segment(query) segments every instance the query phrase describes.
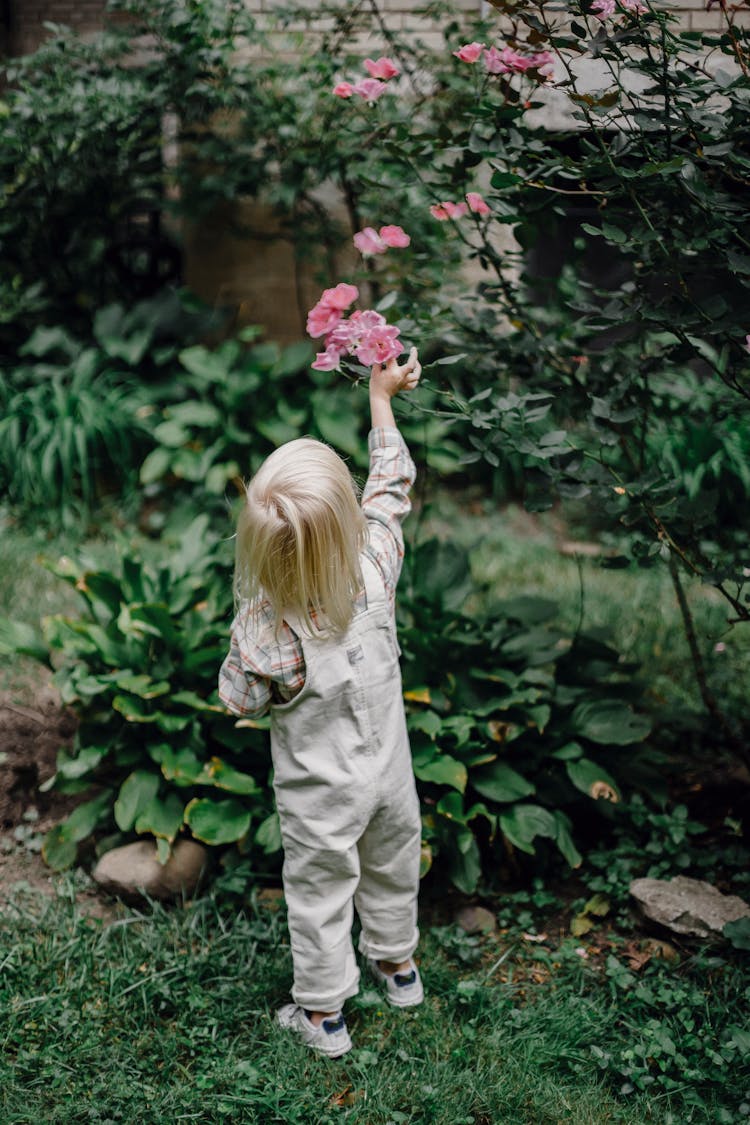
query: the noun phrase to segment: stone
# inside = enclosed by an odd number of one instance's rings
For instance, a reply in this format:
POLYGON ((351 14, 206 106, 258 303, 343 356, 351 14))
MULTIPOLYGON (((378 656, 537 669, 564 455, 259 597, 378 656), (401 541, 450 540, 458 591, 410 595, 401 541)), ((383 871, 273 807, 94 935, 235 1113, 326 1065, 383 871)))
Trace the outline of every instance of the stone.
POLYGON ((645 916, 677 933, 691 936, 706 937, 720 935, 726 923, 750 915, 750 905, 737 896, 724 894, 707 882, 683 876, 678 876, 670 880, 643 878, 633 880, 629 889, 645 916))
POLYGON ((163 866, 158 860, 156 846, 152 840, 140 841, 116 848, 104 854, 99 860, 92 874, 94 881, 103 889, 116 896, 127 899, 149 898, 163 900, 192 896, 197 887, 207 862, 207 848, 193 840, 181 839, 175 843, 170 859, 163 866))
POLYGON ((485 934, 493 932, 496 926, 496 919, 494 914, 486 908, 479 906, 468 906, 463 908, 456 914, 455 922, 468 934, 485 934))

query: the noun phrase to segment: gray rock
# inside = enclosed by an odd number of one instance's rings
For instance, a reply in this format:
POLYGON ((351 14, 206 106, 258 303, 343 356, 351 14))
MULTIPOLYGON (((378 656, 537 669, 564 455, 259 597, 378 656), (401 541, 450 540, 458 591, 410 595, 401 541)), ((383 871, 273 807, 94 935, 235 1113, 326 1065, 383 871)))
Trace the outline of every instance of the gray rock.
POLYGON ((630 893, 638 903, 645 916, 679 934, 703 937, 714 936, 721 933, 726 923, 750 915, 750 905, 737 896, 724 894, 709 883, 683 876, 679 876, 669 880, 646 878, 635 879, 630 886, 630 893))
POLYGON ((154 899, 165 900, 192 895, 198 884, 207 861, 207 849, 195 841, 181 838, 174 845, 171 857, 164 866, 158 861, 155 843, 149 839, 118 847, 104 854, 98 862, 92 874, 94 881, 102 888, 113 894, 126 899, 135 899, 147 896, 154 899))
POLYGON ((494 931, 496 924, 495 915, 486 908, 479 906, 468 906, 461 909, 455 916, 456 923, 468 934, 486 934, 494 931))

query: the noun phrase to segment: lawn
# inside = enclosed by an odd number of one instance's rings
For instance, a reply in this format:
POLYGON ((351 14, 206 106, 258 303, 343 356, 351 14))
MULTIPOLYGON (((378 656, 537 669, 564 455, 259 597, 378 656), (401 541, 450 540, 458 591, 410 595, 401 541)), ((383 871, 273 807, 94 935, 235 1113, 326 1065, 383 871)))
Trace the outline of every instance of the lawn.
MULTIPOLYGON (((4 1125, 27 1123, 197 1121, 297 1125, 349 1122, 371 1125, 583 1125, 741 1121, 742 1088, 748 1081, 747 989, 738 967, 707 951, 682 952, 678 967, 654 958, 637 974, 629 969, 623 939, 607 931, 590 940, 553 937, 537 944, 524 938, 517 922, 483 937, 467 937, 457 926, 428 926, 419 952, 427 994, 423 1007, 410 1013, 390 1010, 368 980, 347 1011, 355 1049, 336 1062, 315 1057, 274 1025, 273 1008, 286 999, 291 967, 283 911, 259 903, 253 894, 241 907, 209 897, 175 908, 121 909, 113 920, 92 919, 76 907, 70 879, 61 881, 55 900, 19 891, 0 913, 2 1044, 0 1111, 4 1125)), ((500 909, 500 921, 527 908, 513 900, 500 909)), ((531 907, 541 925, 543 912, 531 907)))

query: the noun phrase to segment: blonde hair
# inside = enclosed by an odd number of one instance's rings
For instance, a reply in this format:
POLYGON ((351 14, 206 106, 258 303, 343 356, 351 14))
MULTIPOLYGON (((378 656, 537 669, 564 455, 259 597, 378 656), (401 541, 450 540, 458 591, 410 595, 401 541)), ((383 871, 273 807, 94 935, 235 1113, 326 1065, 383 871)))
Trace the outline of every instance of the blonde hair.
POLYGON ((278 626, 287 614, 295 616, 310 633, 343 633, 352 619, 354 598, 363 586, 359 555, 367 540, 367 525, 358 500, 356 486, 343 460, 328 446, 311 438, 300 438, 281 446, 266 459, 246 488, 246 500, 237 521, 235 568, 235 595, 238 601, 257 605, 261 595, 269 600, 278 626))

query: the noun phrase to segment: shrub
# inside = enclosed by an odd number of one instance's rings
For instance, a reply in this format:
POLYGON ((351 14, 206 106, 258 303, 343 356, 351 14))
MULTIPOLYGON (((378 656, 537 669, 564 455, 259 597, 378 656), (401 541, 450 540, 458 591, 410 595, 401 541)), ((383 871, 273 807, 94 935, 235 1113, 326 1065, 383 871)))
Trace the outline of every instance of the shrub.
MULTIPOLYGON (((281 846, 269 778, 268 721, 234 720, 218 701, 215 679, 226 649, 231 606, 230 543, 211 531, 207 514, 172 532, 169 555, 151 562, 136 557, 124 542, 119 569, 108 571, 63 559, 53 570, 80 592, 86 611, 80 619, 55 616, 44 621, 44 640, 4 624, 7 648, 12 647, 57 665, 56 679, 64 702, 74 707, 80 719, 73 754, 61 753, 54 785, 68 792, 97 791, 46 839, 45 858, 56 868, 74 862, 78 844, 94 831, 153 834, 163 860, 182 831, 212 845, 238 844, 242 850, 273 855, 281 846)), ((457 611, 467 589, 467 564, 459 549, 430 540, 418 548, 404 597, 401 633, 414 764, 423 799, 426 868, 436 856, 459 888, 470 891, 496 868, 499 846, 533 854, 539 837, 551 840, 574 867, 581 862, 572 821, 586 804, 618 799, 622 756, 648 734, 649 722, 630 708, 636 693, 630 673, 610 648, 588 636, 567 637, 550 626, 555 604, 530 597, 499 603, 481 620, 457 611)))

